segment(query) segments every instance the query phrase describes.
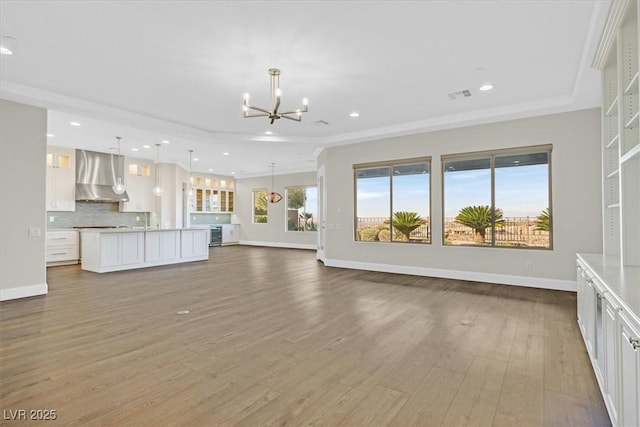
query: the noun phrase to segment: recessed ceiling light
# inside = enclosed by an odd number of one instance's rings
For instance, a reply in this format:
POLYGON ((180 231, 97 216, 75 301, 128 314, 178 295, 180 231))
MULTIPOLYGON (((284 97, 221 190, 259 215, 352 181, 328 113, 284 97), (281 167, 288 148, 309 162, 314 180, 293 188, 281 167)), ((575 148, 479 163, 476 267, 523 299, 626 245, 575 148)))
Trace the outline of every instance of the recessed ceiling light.
POLYGON ((360 114, 359 113, 354 111, 355 112, 350 113, 350 117, 354 118, 359 117, 360 114))
POLYGON ((489 84, 484 84, 478 89, 481 91, 488 91, 492 89, 493 89, 493 85, 489 84))
POLYGON ((139 151, 139 149, 134 147, 135 148, 131 148, 131 152, 132 151, 136 152, 139 151))
POLYGON ((150 147, 151 149, 150 145, 143 145, 143 148, 149 149, 150 147))
POLYGON ((193 161, 199 161, 199 158, 193 158, 193 161))
POLYGON ((223 152, 222 154, 225 156, 229 156, 231 154, 228 152, 223 152))
POLYGON ((82 126, 81 123, 80 123, 76 121, 71 121, 73 122, 68 123, 72 126, 78 127, 82 126))
POLYGON ((12 55, 13 53, 13 51, 8 48, 4 46, 0 46, 0 54, 7 55, 12 55))
POLYGON ((211 168, 207 170, 209 170, 209 172, 213 172, 214 169, 211 168))
POLYGON ((162 143, 165 144, 170 144, 170 141, 166 140, 162 140, 162 143))
POLYGON ((50 133, 48 133, 45 135, 49 138, 55 138, 55 135, 50 133))
POLYGON ((232 170, 231 175, 235 175, 235 172, 233 171, 232 170))
POLYGON ((265 134, 268 135, 273 135, 273 132, 271 131, 265 131, 265 134))

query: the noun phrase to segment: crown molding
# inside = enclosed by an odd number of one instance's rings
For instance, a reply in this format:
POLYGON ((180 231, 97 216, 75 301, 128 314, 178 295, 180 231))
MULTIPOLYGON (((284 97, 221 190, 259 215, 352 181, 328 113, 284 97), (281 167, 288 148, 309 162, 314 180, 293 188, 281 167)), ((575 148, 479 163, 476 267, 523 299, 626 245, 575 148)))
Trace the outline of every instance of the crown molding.
POLYGON ((592 64, 593 67, 601 70, 605 67, 610 50, 614 44, 617 36, 617 30, 625 16, 630 4, 630 0, 613 0, 611 4, 602 33, 599 44, 596 50, 592 64))

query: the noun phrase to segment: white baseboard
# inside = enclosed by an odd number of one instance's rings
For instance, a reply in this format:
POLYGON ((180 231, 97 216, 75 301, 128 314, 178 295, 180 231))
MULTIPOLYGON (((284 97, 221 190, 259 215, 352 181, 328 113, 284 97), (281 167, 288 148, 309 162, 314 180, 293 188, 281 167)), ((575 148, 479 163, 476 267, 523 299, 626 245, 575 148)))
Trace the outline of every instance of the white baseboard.
POLYGON ((330 259, 325 259, 324 264, 328 267, 334 267, 392 273, 432 277, 502 284, 556 290, 577 292, 577 284, 575 281, 500 274, 441 269, 421 267, 407 266, 349 261, 330 259))
POLYGON ((317 250, 317 244, 286 243, 278 242, 253 241, 244 241, 240 240, 240 245, 261 246, 267 247, 286 248, 296 249, 317 250))
POLYGON ((43 283, 45 284, 40 284, 20 287, 16 287, 4 289, 0 289, 0 301, 4 301, 40 295, 46 295, 48 292, 48 287, 47 283, 43 283))

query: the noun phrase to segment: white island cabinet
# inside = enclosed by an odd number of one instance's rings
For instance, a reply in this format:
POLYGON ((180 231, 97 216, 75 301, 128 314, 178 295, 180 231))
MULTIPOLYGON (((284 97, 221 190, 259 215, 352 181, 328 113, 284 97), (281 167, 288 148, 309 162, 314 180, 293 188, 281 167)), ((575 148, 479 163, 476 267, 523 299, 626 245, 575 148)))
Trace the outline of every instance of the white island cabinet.
POLYGON ((118 230, 89 230, 81 232, 81 257, 82 269, 100 273, 203 260, 207 260, 209 256, 208 247, 209 228, 203 229, 118 230))

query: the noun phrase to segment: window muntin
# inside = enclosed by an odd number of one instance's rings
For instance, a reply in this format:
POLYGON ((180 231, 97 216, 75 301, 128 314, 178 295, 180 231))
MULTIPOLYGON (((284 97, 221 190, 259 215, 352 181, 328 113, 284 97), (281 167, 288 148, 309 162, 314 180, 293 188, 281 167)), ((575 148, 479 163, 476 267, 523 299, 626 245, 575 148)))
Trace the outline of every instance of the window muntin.
POLYGON ((355 189, 355 240, 362 241, 430 243, 430 158, 422 158, 403 161, 362 165, 354 165, 355 189))
POLYGON ((252 192, 252 221, 254 224, 261 223, 267 223, 268 217, 267 204, 266 197, 267 193, 267 189, 264 188, 260 189, 254 189, 252 192))
POLYGON ((285 195, 287 210, 286 223, 286 231, 317 231, 317 208, 318 204, 317 187, 313 186, 298 186, 294 187, 287 187, 285 190, 285 195))
POLYGON ((550 184, 550 161, 551 145, 509 150, 499 150, 492 152, 463 155, 443 156, 444 215, 443 234, 443 244, 448 245, 467 245, 523 248, 537 248, 552 249, 552 242, 550 212, 551 203, 550 184))

